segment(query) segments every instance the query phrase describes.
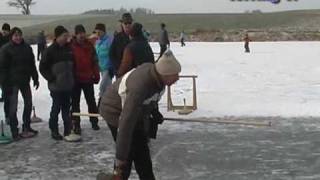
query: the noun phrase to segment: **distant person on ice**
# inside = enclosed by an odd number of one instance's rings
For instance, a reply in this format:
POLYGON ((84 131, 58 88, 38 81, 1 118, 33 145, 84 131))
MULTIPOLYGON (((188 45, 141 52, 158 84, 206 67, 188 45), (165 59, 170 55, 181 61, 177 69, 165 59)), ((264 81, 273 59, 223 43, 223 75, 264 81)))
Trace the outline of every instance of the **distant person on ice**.
POLYGON ((52 44, 45 50, 42 58, 40 62, 40 72, 44 78, 48 81, 48 86, 52 100, 52 104, 49 121, 49 127, 51 131, 51 135, 54 140, 63 140, 63 136, 59 133, 58 118, 60 111, 62 112, 62 117, 64 124, 64 139, 69 142, 72 126, 70 114, 71 98, 72 92, 74 85, 74 59, 71 47, 68 43, 69 35, 68 31, 62 26, 57 26, 54 31, 55 38, 52 44))
POLYGON ((114 71, 113 65, 110 58, 110 51, 111 45, 113 41, 113 37, 108 35, 106 32, 106 29, 105 24, 99 23, 97 23, 95 28, 95 32, 96 32, 99 38, 96 42, 95 46, 99 68, 100 68, 101 77, 100 88, 99 96, 99 100, 98 105, 99 103, 101 98, 107 87, 112 84, 112 80, 114 75, 113 71, 114 71))
POLYGON ((113 174, 113 180, 126 180, 129 178, 133 162, 140 179, 145 180, 154 180, 155 178, 153 171, 148 142, 150 136, 155 137, 157 127, 150 129, 150 124, 162 124, 163 118, 156 105, 164 92, 165 86, 169 86, 175 83, 179 78, 179 74, 181 71, 181 66, 169 49, 163 55, 155 64, 151 63, 144 63, 117 80, 102 97, 101 104, 99 111, 102 116, 106 121, 111 131, 113 137, 116 143, 116 155, 115 168, 113 174))
MULTIPOLYGON (((88 108, 88 113, 98 113, 98 110, 95 98, 94 84, 98 84, 100 79, 98 62, 95 48, 90 41, 86 38, 86 31, 83 25, 77 25, 75 28, 75 37, 72 41, 71 46, 74 57, 74 61, 75 83, 72 94, 72 112, 80 112, 80 104, 81 92, 83 91, 84 95, 88 108)), ((73 116, 73 129, 75 134, 81 135, 80 117, 73 116)), ((100 128, 98 125, 98 117, 91 117, 90 120, 93 130, 99 130, 100 128)))
POLYGON ((32 98, 32 94, 30 86, 30 81, 32 77, 34 88, 38 90, 39 84, 38 73, 36 68, 35 61, 35 57, 32 50, 31 46, 24 42, 22 32, 20 28, 14 27, 10 32, 10 42, 6 44, 1 48, 0 59, 0 82, 5 88, 5 93, 9 101, 9 119, 12 136, 13 140, 17 141, 23 138, 29 138, 35 136, 39 132, 31 128, 32 98), (18 120, 17 115, 18 99, 18 95, 20 91, 24 101, 22 133, 19 135, 18 120))
POLYGON ((181 47, 182 47, 186 46, 185 41, 185 33, 183 30, 180 35, 180 37, 181 47))
POLYGON ((143 31, 143 26, 139 23, 134 23, 130 31, 131 42, 127 45, 124 51, 123 60, 122 58, 121 64, 117 73, 117 76, 120 77, 122 76, 132 69, 144 63, 154 63, 154 57, 153 52, 147 40, 144 36, 143 31))
MULTIPOLYGON (((4 111, 6 123, 9 125, 9 100, 6 95, 6 91, 4 86, 0 84, 1 92, 0 102, 4 102, 4 111)), ((10 36, 9 38, 10 30, 10 25, 8 23, 4 23, 2 26, 2 32, 0 34, 0 50, 1 52, 1 47, 10 41, 10 36)))
POLYGON ((169 46, 170 48, 170 43, 167 30, 166 29, 166 25, 163 23, 160 24, 161 28, 159 36, 160 53, 158 60, 160 58, 167 49, 169 46))
POLYGON ((117 72, 118 72, 121 62, 123 58, 124 51, 126 46, 129 44, 130 40, 129 34, 132 26, 133 20, 133 19, 130 13, 124 13, 119 21, 121 23, 120 28, 121 28, 120 32, 116 32, 114 36, 114 39, 111 46, 110 52, 110 56, 113 66, 115 74, 117 72))
POLYGON ((248 32, 245 36, 244 41, 245 43, 244 48, 245 46, 245 51, 246 53, 250 53, 249 43, 251 40, 249 37, 248 32))
POLYGON ((43 30, 39 32, 37 39, 37 48, 38 46, 37 55, 37 60, 39 61, 43 53, 43 52, 47 46, 46 37, 43 30))

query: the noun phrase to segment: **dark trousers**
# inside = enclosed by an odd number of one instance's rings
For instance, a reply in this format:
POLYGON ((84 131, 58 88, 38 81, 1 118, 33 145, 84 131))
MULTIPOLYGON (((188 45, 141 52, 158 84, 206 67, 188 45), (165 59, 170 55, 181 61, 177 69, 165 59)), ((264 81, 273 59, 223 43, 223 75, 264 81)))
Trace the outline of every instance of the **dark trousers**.
POLYGON ((17 106, 18 108, 18 98, 19 90, 21 93, 24 101, 23 120, 23 129, 27 129, 30 128, 31 119, 32 107, 32 95, 31 90, 29 85, 22 85, 24 86, 5 87, 6 91, 5 96, 9 96, 4 99, 8 98, 9 102, 9 115, 8 115, 10 123, 9 122, 12 133, 17 133, 18 129, 17 106))
POLYGON ((55 92, 51 91, 50 94, 52 98, 52 105, 50 115, 49 123, 49 127, 52 132, 58 132, 58 116, 61 110, 62 114, 62 118, 64 123, 64 135, 69 135, 71 132, 72 124, 70 116, 71 96, 71 92, 55 92))
POLYGON ((185 43, 183 37, 180 42, 181 42, 181 47, 185 46, 185 43))
MULTIPOLYGON (((152 164, 149 147, 148 144, 148 138, 145 133, 144 130, 136 130, 138 129, 134 130, 132 139, 132 143, 130 147, 130 151, 129 156, 127 161, 128 163, 126 167, 123 171, 123 178, 126 180, 129 178, 131 171, 132 166, 132 162, 134 163, 136 171, 139 176, 139 180, 155 180, 155 179, 152 168, 152 164)), ((117 128, 112 126, 113 125, 108 124, 109 127, 111 131, 114 141, 116 141, 117 133, 117 128)))
POLYGON ((39 61, 42 55, 44 50, 45 50, 45 46, 47 45, 44 44, 38 44, 37 60, 39 61))
POLYGON ((158 60, 160 58, 167 49, 167 45, 161 45, 160 43, 160 54, 158 60))
MULTIPOLYGON (((91 83, 76 83, 73 90, 72 99, 72 112, 80 112, 80 104, 81 92, 83 91, 88 108, 88 112, 91 113, 98 113, 98 110, 97 105, 95 100, 94 85, 91 83)), ((75 124, 76 125, 80 125, 80 117, 76 116, 73 116, 73 120, 75 124)), ((94 117, 90 117, 90 122, 93 123, 98 123, 98 118, 94 117)))
POLYGON ((9 111, 10 105, 9 107, 10 100, 8 96, 9 90, 9 88, 4 87, 0 87, 2 88, 2 96, 4 104, 4 112, 6 120, 8 117, 9 119, 9 111))
POLYGON ((250 52, 249 44, 247 42, 245 45, 245 52, 248 53, 250 52))

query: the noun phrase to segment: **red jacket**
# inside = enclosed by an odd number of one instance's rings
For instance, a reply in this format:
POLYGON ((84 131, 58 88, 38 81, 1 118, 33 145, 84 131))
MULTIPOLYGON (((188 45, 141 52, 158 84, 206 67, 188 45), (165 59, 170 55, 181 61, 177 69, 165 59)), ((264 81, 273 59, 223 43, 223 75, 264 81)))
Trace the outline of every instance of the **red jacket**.
POLYGON ((73 40, 71 46, 74 57, 75 71, 75 76, 76 82, 83 83, 99 83, 100 77, 99 72, 99 68, 97 63, 97 59, 96 52, 94 47, 89 41, 85 41, 85 43, 84 44, 80 44, 75 40, 73 40))

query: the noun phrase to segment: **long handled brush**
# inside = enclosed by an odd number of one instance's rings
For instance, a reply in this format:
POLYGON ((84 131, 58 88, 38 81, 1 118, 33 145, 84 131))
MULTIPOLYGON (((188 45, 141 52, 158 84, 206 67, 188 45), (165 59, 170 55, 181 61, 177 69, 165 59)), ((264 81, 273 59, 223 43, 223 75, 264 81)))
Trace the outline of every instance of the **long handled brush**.
MULTIPOLYGON (((239 121, 223 120, 219 120, 201 119, 195 119, 177 118, 173 118, 165 117, 164 120, 182 122, 194 122, 214 124, 230 124, 237 125, 254 126, 267 127, 271 127, 272 125, 271 121, 265 122, 261 122, 243 121, 239 121)), ((101 117, 100 114, 88 113, 72 113, 73 116, 79 116, 96 117, 101 117)))

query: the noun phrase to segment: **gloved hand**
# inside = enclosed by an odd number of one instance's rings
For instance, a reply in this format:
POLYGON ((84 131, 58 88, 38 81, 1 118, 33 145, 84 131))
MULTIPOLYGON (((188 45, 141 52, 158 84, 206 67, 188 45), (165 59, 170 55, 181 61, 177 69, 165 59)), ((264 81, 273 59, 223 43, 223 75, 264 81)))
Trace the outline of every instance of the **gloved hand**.
POLYGON ((38 87, 39 89, 39 81, 38 80, 33 82, 33 85, 37 91, 38 87))

